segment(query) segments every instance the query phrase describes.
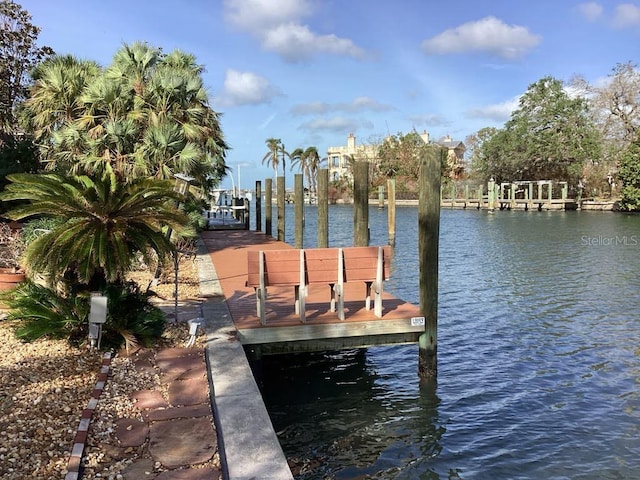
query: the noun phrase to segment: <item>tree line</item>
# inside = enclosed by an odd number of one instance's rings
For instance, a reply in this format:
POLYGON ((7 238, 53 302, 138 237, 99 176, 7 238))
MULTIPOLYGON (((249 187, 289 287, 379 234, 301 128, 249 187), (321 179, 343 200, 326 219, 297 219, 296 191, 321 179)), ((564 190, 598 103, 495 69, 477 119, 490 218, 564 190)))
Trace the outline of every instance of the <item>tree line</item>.
POLYGON ((635 64, 628 62, 614 67, 606 82, 593 86, 581 77, 575 76, 568 84, 549 76, 531 84, 519 101, 519 105, 502 128, 486 127, 467 137, 466 142, 470 156, 471 176, 485 183, 490 177, 499 182, 523 180, 547 180, 566 181, 573 190, 587 196, 617 193, 621 196, 620 207, 624 210, 639 210, 640 205, 640 73, 635 64))

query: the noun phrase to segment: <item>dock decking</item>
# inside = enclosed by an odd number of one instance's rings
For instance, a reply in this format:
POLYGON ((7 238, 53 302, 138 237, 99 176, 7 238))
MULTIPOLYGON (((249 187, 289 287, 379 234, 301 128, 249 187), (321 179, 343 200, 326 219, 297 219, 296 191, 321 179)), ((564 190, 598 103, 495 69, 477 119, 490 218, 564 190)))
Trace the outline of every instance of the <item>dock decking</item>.
POLYGON ((322 285, 309 285, 306 303, 306 322, 302 323, 294 310, 294 289, 290 287, 270 287, 266 308, 266 325, 261 325, 256 313, 256 298, 253 287, 246 287, 247 273, 247 251, 252 250, 266 250, 294 248, 260 232, 246 230, 204 231, 201 235, 215 266, 224 295, 241 343, 263 354, 325 350, 386 344, 416 342, 424 329, 424 323, 420 322, 421 315, 418 307, 395 297, 388 292, 383 292, 383 316, 377 319, 373 311, 364 309, 365 287, 364 282, 345 283, 345 321, 339 320, 336 313, 329 311, 330 297, 330 287, 322 285))

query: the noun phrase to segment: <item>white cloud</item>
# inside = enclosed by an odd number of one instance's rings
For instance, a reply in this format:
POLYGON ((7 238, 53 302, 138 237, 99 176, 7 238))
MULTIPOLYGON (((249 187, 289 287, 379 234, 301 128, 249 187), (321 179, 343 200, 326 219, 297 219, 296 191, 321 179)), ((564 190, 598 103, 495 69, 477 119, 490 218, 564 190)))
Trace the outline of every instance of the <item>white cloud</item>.
POLYGON ((469 22, 452 29, 449 29, 430 39, 426 39, 422 44, 423 51, 428 54, 438 54, 461 53, 476 51, 485 51, 510 60, 520 58, 541 42, 541 36, 530 33, 524 26, 508 25, 495 17, 489 16, 475 22, 469 22))
POLYGON ((332 104, 328 103, 316 102, 295 105, 290 112, 295 115, 312 115, 323 114, 334 111, 340 111, 352 113, 356 113, 366 111, 375 111, 379 112, 392 110, 395 108, 390 105, 380 103, 370 97, 363 96, 354 98, 350 103, 338 103, 332 104))
POLYGON ((312 8, 310 3, 306 0, 224 0, 224 16, 226 21, 232 25, 242 30, 246 30, 252 32, 267 30, 292 21, 296 21, 312 13, 312 8))
POLYGON ((252 105, 270 103, 274 97, 281 95, 280 91, 270 83, 267 79, 252 72, 242 72, 231 69, 226 70, 224 85, 219 95, 214 98, 214 103, 219 106, 226 107, 230 107, 244 105, 252 105))
POLYGON ((417 126, 428 126, 432 127, 437 126, 445 126, 450 125, 451 122, 447 121, 444 117, 438 114, 426 114, 422 115, 412 115, 408 117, 413 124, 417 126))
POLYGON ((520 98, 519 96, 504 102, 484 106, 469 110, 466 115, 475 118, 485 118, 501 122, 509 120, 513 111, 519 107, 519 102, 520 98))
POLYGON ((617 28, 640 27, 640 7, 632 4, 620 4, 615 7, 614 21, 613 19, 614 24, 617 28))
POLYGON ((589 2, 580 4, 577 8, 580 14, 590 21, 594 21, 598 19, 602 15, 603 11, 603 6, 596 2, 589 2))
POLYGON ((317 118, 304 123, 299 126, 299 129, 310 131, 322 131, 338 133, 343 133, 346 131, 355 131, 362 127, 369 128, 369 129, 373 128, 373 124, 368 121, 360 121, 342 116, 335 116, 328 118, 317 118))
POLYGON ((288 62, 295 62, 308 60, 318 53, 325 53, 349 56, 356 58, 364 58, 364 51, 348 39, 340 38, 335 35, 318 35, 310 31, 307 26, 293 23, 279 25, 264 32, 262 36, 262 45, 265 50, 272 51, 280 55, 288 62))
POLYGON ((228 23, 255 36, 260 40, 262 48, 282 56, 284 60, 291 63, 308 60, 318 54, 342 55, 360 59, 365 57, 365 52, 350 39, 339 37, 333 34, 319 34, 312 31, 309 26, 300 22, 303 18, 309 16, 314 12, 310 0, 224 0, 224 17, 228 23))

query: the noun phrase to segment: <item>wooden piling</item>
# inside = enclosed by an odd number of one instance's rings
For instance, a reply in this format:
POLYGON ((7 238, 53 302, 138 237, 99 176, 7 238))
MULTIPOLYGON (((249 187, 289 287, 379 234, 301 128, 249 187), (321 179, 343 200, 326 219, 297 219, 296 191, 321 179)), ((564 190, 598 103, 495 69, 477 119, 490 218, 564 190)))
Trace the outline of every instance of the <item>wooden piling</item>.
POLYGON ((493 178, 491 178, 488 183, 488 207, 489 211, 494 211, 495 207, 495 182, 493 178))
POLYGON ((318 169, 317 176, 317 185, 318 191, 316 192, 317 198, 317 213, 318 217, 317 222, 317 246, 320 248, 325 248, 329 247, 328 236, 328 189, 329 169, 324 168, 318 169))
POLYGON ((387 179, 387 183, 388 223, 388 242, 390 246, 395 246, 396 231, 396 209, 395 186, 395 178, 387 179))
POLYGON ((369 166, 367 161, 356 161, 353 166, 354 184, 353 188, 354 196, 354 246, 369 246, 369 236, 368 225, 369 221, 368 214, 368 172, 369 166))
POLYGON ((278 176, 276 180, 277 210, 277 240, 284 242, 285 240, 285 176, 278 176))
POLYGON ((273 184, 272 179, 268 178, 269 179, 265 179, 265 234, 271 236, 272 236, 272 204, 273 206, 272 192, 273 184))
POLYGON ((255 216, 256 218, 256 231, 262 231, 262 196, 261 181, 257 180, 255 184, 256 206, 256 212, 255 216))
POLYGON ((295 237, 295 248, 299 249, 303 249, 304 216, 304 197, 303 174, 294 174, 294 199, 295 237))
POLYGON ((420 309, 424 317, 425 331, 419 338, 419 353, 418 370, 421 378, 435 378, 437 374, 437 321, 438 299, 438 264, 440 205, 439 199, 441 180, 441 170, 438 152, 430 148, 423 156, 421 160, 419 180, 419 198, 418 229, 420 279, 419 283, 420 295, 420 309))

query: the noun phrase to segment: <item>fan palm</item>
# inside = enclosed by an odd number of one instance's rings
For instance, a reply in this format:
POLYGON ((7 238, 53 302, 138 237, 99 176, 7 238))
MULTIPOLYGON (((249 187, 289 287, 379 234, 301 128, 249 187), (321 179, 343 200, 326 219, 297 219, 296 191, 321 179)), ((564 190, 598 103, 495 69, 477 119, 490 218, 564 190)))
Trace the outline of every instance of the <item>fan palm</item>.
POLYGON ((140 176, 150 176, 166 180, 178 172, 194 177, 203 186, 212 177, 219 179, 225 174, 225 157, 228 147, 223 138, 218 113, 211 109, 201 76, 202 67, 197 65, 194 56, 178 51, 167 54, 142 42, 123 46, 115 55, 112 64, 104 71, 96 67, 86 74, 79 70, 84 64, 71 58, 57 57, 49 61, 51 68, 41 68, 34 77, 33 98, 26 103, 25 115, 36 131, 40 145, 47 150, 52 169, 76 174, 109 175, 124 182, 140 176), (58 85, 72 75, 65 95, 58 95, 58 85))
POLYGON ((0 195, 1 201, 24 200, 30 201, 16 206, 6 215, 10 218, 20 220, 35 216, 54 217, 60 220, 59 224, 30 243, 26 250, 25 259, 30 269, 48 274, 58 281, 62 276, 71 274, 81 283, 97 289, 108 283, 122 281, 129 270, 137 253, 147 254, 153 250, 161 259, 172 252, 173 245, 162 230, 166 225, 179 235, 189 234, 187 217, 175 207, 178 194, 173 191, 172 182, 143 178, 134 179, 127 183, 114 181, 112 177, 66 176, 55 174, 15 174, 7 177, 12 181, 0 195))

